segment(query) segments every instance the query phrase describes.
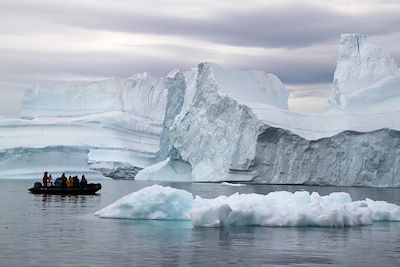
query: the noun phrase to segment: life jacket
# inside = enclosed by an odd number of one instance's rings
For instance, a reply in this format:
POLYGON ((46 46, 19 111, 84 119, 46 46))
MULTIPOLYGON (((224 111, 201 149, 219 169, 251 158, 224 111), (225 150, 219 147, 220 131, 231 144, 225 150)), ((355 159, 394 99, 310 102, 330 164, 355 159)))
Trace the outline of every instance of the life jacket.
POLYGON ((49 177, 47 181, 47 187, 52 187, 53 186, 53 182, 52 178, 49 177))
POLYGON ((67 187, 73 187, 73 183, 72 179, 68 179, 66 183, 67 187))

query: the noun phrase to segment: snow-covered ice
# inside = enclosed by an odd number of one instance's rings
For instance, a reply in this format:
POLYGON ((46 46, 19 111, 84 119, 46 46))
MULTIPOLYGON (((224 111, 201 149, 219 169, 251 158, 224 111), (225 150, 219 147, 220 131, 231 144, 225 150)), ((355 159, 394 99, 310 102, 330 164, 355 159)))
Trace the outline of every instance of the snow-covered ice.
POLYGON ((157 185, 153 185, 132 193, 120 199, 94 214, 100 217, 107 218, 173 220, 190 220, 194 226, 215 227, 236 225, 245 226, 312 226, 335 227, 368 225, 376 221, 400 221, 400 206, 382 201, 376 201, 369 199, 354 202, 348 193, 338 192, 323 196, 315 192, 299 191, 294 193, 283 191, 272 192, 266 195, 258 194, 242 194, 236 193, 230 196, 220 196, 214 199, 205 199, 198 196, 194 196, 188 191, 157 185))

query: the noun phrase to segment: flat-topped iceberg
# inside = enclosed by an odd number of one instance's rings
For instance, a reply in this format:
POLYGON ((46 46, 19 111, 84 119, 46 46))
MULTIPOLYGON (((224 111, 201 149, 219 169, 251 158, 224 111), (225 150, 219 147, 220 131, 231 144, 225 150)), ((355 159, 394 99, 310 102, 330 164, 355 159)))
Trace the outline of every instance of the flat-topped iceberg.
MULTIPOLYGON (((86 153, 76 168, 82 165, 114 178, 133 178, 138 170, 155 163, 166 157, 165 144, 169 144, 169 127, 176 115, 180 112, 185 92, 185 79, 182 73, 176 71, 163 78, 156 78, 146 74, 136 75, 127 79, 115 78, 91 82, 70 83, 47 86, 37 86, 26 91, 23 98, 21 112, 22 119, 5 119, 0 121, 0 127, 2 134, 0 142, 0 149, 28 148, 42 149, 43 155, 48 152, 47 147, 68 147, 79 148, 86 153)), ((46 161, 41 162, 37 161, 34 170, 40 170, 37 175, 48 168, 46 161)), ((14 167, 14 172, 18 173, 18 161, 9 164, 14 167)), ((24 178, 23 170, 26 166, 20 164, 21 174, 20 178, 24 178)), ((0 172, 0 177, 7 178, 8 172, 0 172)))
POLYGON ((194 226, 215 227, 239 225, 244 226, 313 226, 334 227, 355 226, 371 224, 375 221, 400 221, 400 206, 382 201, 376 201, 369 199, 354 202, 348 193, 338 192, 323 196, 315 192, 299 191, 294 193, 283 191, 272 192, 266 195, 258 194, 242 194, 236 193, 230 196, 220 196, 214 199, 205 199, 198 196, 193 197, 191 193, 184 190, 157 185, 153 185, 127 195, 94 214, 103 218, 143 219, 158 220, 190 220, 194 226))

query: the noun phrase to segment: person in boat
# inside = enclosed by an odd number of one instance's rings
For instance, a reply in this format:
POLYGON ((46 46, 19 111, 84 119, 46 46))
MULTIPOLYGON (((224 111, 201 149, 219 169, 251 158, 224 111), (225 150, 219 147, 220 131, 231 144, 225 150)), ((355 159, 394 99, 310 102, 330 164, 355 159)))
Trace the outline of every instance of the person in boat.
POLYGON ((62 181, 61 177, 59 177, 55 179, 54 184, 55 187, 60 188, 62 187, 62 181))
POLYGON ((50 174, 47 180, 47 187, 52 187, 53 186, 53 182, 52 175, 50 174))
POLYGON ((73 184, 74 189, 75 188, 79 188, 79 181, 78 176, 74 176, 73 178, 72 176, 73 184))
POLYGON ((82 177, 80 183, 80 187, 82 188, 86 187, 88 182, 87 181, 84 174, 83 176, 82 174, 82 177))
POLYGON ((73 186, 73 181, 71 176, 70 175, 67 181, 66 180, 66 185, 68 188, 72 188, 73 186))
POLYGON ((43 187, 47 187, 48 177, 48 172, 46 172, 48 171, 44 172, 44 175, 42 180, 43 186, 43 187))
POLYGON ((66 186, 67 188, 67 179, 65 175, 65 173, 63 173, 61 177, 61 187, 65 188, 66 186))

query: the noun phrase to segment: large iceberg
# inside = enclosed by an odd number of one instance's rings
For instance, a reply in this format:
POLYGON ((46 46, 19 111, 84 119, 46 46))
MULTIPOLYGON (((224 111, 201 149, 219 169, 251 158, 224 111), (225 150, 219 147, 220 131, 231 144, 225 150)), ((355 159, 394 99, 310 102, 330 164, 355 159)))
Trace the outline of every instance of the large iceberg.
POLYGON ((333 90, 328 102, 327 112, 319 114, 304 114, 288 110, 288 91, 276 75, 253 70, 247 71, 228 68, 205 62, 186 72, 173 71, 163 78, 156 78, 146 74, 139 74, 127 79, 116 78, 94 82, 35 87, 27 91, 24 96, 20 120, 0 120, 1 137, 0 150, 23 148, 46 149, 50 147, 70 147, 87 151, 86 164, 88 168, 114 178, 134 178, 140 180, 194 181, 254 181, 259 183, 351 185, 370 186, 400 186, 399 142, 400 114, 397 104, 400 100, 400 72, 394 60, 379 48, 369 44, 362 34, 346 34, 341 36, 337 66, 334 77, 333 90))
MULTIPOLYGON (((182 106, 186 87, 184 75, 178 71, 174 71, 162 79, 156 78, 146 74, 136 75, 128 79, 114 78, 100 81, 80 83, 71 83, 48 86, 37 86, 26 91, 23 98, 21 112, 22 119, 4 119, 0 121, 1 136, 0 149, 29 148, 41 149, 46 152, 48 147, 58 146, 80 148, 86 153, 85 160, 81 163, 108 176, 115 178, 133 178, 138 170, 155 163, 166 157, 166 152, 161 149, 164 143, 169 143, 169 127, 182 106)), ((47 163, 38 161, 36 169, 47 170, 47 163)), ((8 173, 0 173, 0 177, 7 178, 8 173)), ((16 162, 9 166, 19 168, 16 162)), ((20 178, 25 178, 22 171, 20 178)), ((24 165, 19 166, 23 169, 24 165)))
MULTIPOLYGON (((276 104, 286 96, 284 87, 280 82, 266 83, 274 93, 261 98, 256 87, 248 85, 238 89, 244 83, 234 80, 241 75, 211 64, 200 64, 195 74, 196 78, 195 88, 191 104, 188 109, 177 117, 171 128, 171 140, 170 159, 164 162, 161 169, 147 169, 137 174, 137 179, 146 180, 175 180, 174 176, 179 176, 181 181, 185 174, 188 181, 254 181, 263 183, 351 185, 374 186, 400 186, 399 147, 400 112, 394 103, 400 95, 397 73, 399 72, 396 63, 381 50, 367 43, 365 37, 359 33, 341 36, 338 63, 334 79, 333 95, 340 95, 340 101, 335 102, 336 111, 320 114, 304 114, 287 111, 283 105, 273 105, 264 98, 272 98, 276 104), (192 169, 191 173, 177 168, 176 160, 189 163, 192 169), (356 99, 356 93, 367 93, 369 98, 356 99), (351 107, 358 107, 357 112, 346 112, 351 107), (368 103, 366 106, 356 103, 368 103)), ((330 106, 333 111, 334 97, 331 95, 330 106)))
POLYGON ((187 191, 158 185, 153 185, 132 193, 120 199, 94 214, 100 217, 106 218, 142 219, 161 220, 190 220, 194 226, 215 227, 239 225, 244 226, 313 226, 334 227, 355 226, 371 224, 375 221, 400 221, 400 206, 382 201, 376 201, 369 199, 354 202, 348 193, 338 192, 323 196, 315 192, 299 191, 294 193, 283 191, 272 192, 266 195, 256 194, 242 194, 236 193, 230 196, 220 196, 214 199, 206 199, 193 195, 187 191))

